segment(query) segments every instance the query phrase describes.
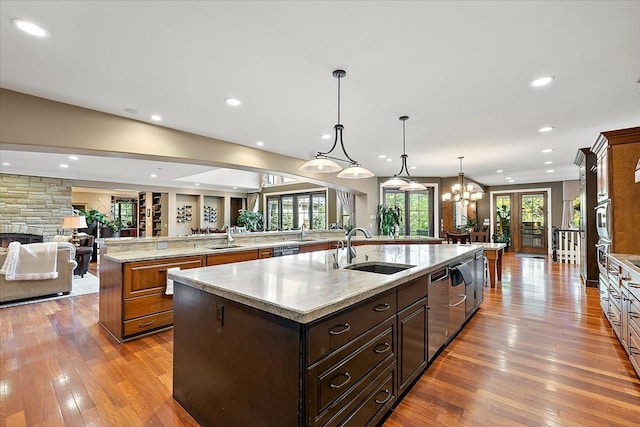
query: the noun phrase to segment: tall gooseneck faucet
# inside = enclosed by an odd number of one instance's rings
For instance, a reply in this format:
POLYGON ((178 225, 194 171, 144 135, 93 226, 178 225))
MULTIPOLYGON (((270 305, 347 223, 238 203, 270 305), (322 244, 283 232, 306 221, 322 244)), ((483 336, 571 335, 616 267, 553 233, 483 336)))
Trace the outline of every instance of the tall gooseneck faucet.
POLYGON ((349 265, 353 261, 351 260, 357 256, 355 248, 351 245, 351 238, 353 234, 357 231, 362 231, 366 238, 373 238, 369 231, 363 228, 359 227, 354 227, 347 235, 347 261, 349 265))

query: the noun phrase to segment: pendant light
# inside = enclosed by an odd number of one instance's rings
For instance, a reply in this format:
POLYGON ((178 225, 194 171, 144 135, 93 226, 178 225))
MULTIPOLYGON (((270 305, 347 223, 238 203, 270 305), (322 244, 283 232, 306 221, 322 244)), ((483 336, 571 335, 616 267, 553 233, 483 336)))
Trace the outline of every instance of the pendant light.
POLYGON ((458 174, 458 183, 453 185, 450 193, 443 194, 442 199, 444 201, 453 201, 457 202, 463 200, 468 203, 469 200, 474 201, 482 199, 483 193, 484 192, 480 191, 474 192, 474 184, 469 184, 465 185, 464 180, 464 174, 462 164, 463 156, 458 157, 460 164, 460 171, 458 174))
POLYGON ((344 127, 340 122, 340 79, 346 76, 346 71, 342 70, 335 70, 332 74, 338 81, 338 96, 337 123, 334 127, 335 131, 335 137, 333 145, 329 151, 325 152, 319 152, 310 160, 305 163, 298 169, 305 172, 330 173, 340 171, 337 176, 340 178, 355 179, 368 178, 374 176, 372 172, 362 166, 348 155, 344 146, 342 134, 344 127), (346 159, 329 156, 337 146, 339 140, 340 146, 346 159), (344 162, 349 164, 344 170, 336 161, 344 162))
POLYGON ((402 163, 400 171, 381 185, 384 187, 399 187, 400 190, 407 191, 414 191, 425 190, 427 187, 415 181, 415 180, 410 174, 406 164, 408 156, 406 153, 405 128, 405 122, 410 118, 407 116, 402 116, 398 119, 402 121, 403 131, 403 153, 401 156, 401 161, 402 163), (406 176, 402 176, 403 170, 406 174, 406 176))

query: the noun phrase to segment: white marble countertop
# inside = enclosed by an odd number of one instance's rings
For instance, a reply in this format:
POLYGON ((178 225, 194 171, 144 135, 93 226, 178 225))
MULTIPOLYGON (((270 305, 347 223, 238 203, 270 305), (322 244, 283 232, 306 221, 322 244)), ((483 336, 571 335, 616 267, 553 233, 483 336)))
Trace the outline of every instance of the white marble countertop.
POLYGON ((450 263, 468 256, 483 248, 473 245, 385 245, 360 246, 356 249, 358 253, 352 264, 375 261, 398 264, 409 264, 415 267, 389 275, 343 269, 346 264, 346 250, 340 250, 338 261, 340 268, 333 269, 333 255, 337 250, 319 251, 295 255, 185 270, 167 273, 169 278, 192 287, 301 323, 308 323, 364 300, 450 263))
POLYGON ((637 274, 640 274, 640 254, 623 254, 611 253, 607 255, 616 260, 637 274))

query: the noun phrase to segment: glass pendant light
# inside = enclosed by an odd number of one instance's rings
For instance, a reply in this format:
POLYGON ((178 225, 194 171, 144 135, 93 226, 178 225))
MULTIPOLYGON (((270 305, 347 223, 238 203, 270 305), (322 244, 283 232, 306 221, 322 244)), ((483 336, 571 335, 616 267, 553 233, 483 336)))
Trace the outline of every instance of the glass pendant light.
POLYGON ((298 169, 305 172, 328 173, 342 171, 336 176, 340 178, 355 179, 368 178, 374 176, 373 172, 363 167, 348 155, 344 146, 342 134, 344 127, 340 122, 340 79, 346 76, 346 71, 342 70, 335 70, 332 75, 338 79, 338 118, 337 123, 334 127, 335 133, 335 137, 333 145, 328 152, 319 152, 310 160, 305 163, 298 169), (329 156, 338 145, 339 140, 340 146, 346 159, 329 156), (335 161, 347 162, 349 165, 344 169, 335 161))
POLYGON ((403 153, 401 156, 401 161, 402 163, 400 171, 391 178, 380 185, 387 188, 392 187, 399 187, 400 190, 405 191, 414 191, 425 190, 427 187, 415 181, 415 180, 410 174, 407 168, 407 160, 408 156, 406 153, 405 128, 405 122, 410 118, 407 116, 402 116, 398 119, 402 121, 403 131, 403 153), (406 176, 402 176, 403 170, 406 174, 406 176))
POLYGON ((460 164, 460 171, 458 174, 458 182, 452 186, 451 193, 445 193, 441 196, 443 201, 453 201, 457 202, 461 200, 467 201, 471 200, 473 201, 482 199, 483 192, 481 191, 474 192, 474 184, 469 184, 465 185, 464 180, 464 174, 462 164, 463 156, 458 157, 460 164))

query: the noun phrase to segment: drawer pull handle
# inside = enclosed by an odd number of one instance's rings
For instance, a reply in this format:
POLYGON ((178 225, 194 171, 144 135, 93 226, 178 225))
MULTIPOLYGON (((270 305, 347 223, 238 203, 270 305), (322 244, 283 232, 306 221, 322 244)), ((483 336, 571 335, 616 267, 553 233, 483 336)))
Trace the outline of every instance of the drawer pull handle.
POLYGON ((616 326, 621 326, 621 323, 617 321, 612 321, 612 323, 616 326))
POLYGON ((330 336, 331 335, 340 335, 347 332, 351 329, 351 327, 349 323, 345 323, 344 325, 340 325, 332 327, 329 331, 330 336), (334 328, 343 328, 338 330, 334 328))
POLYGON ((387 389, 386 389, 382 392, 386 393, 386 397, 382 400, 375 399, 375 403, 382 405, 388 402, 392 396, 391 392, 387 389))
POLYGON ((374 350, 376 354, 381 354, 385 353, 391 349, 391 345, 389 343, 385 342, 376 346, 374 350))
POLYGON ((463 298, 458 302, 454 304, 449 304, 450 307, 455 307, 465 302, 467 298, 467 295, 456 295, 458 296, 462 296, 463 298))
POLYGON ((387 310, 391 308, 390 304, 386 303, 382 303, 384 304, 380 304, 374 307, 373 310, 377 312, 382 312, 387 310))
POLYGON ((633 355, 640 355, 640 351, 635 347, 631 346, 629 346, 630 353, 633 355))
POLYGON ((333 381, 333 379, 330 383, 330 387, 334 389, 338 389, 343 387, 344 386, 348 383, 349 383, 351 379, 351 375, 347 372, 343 373, 345 374, 340 374, 337 376, 333 378, 335 378, 341 375, 345 377, 346 379, 342 383, 338 384, 334 384, 333 381))
POLYGON ((640 284, 635 283, 631 282, 629 282, 629 286, 635 288, 640 288, 640 284))
POLYGON ((630 318, 635 319, 640 319, 640 315, 633 313, 629 313, 630 318))
POLYGON ((603 296, 602 301, 609 301, 609 298, 608 297, 604 297, 603 296))
POLYGON ((143 328, 151 325, 156 321, 152 320, 146 323, 144 323, 138 324, 139 329, 140 328, 143 328))

